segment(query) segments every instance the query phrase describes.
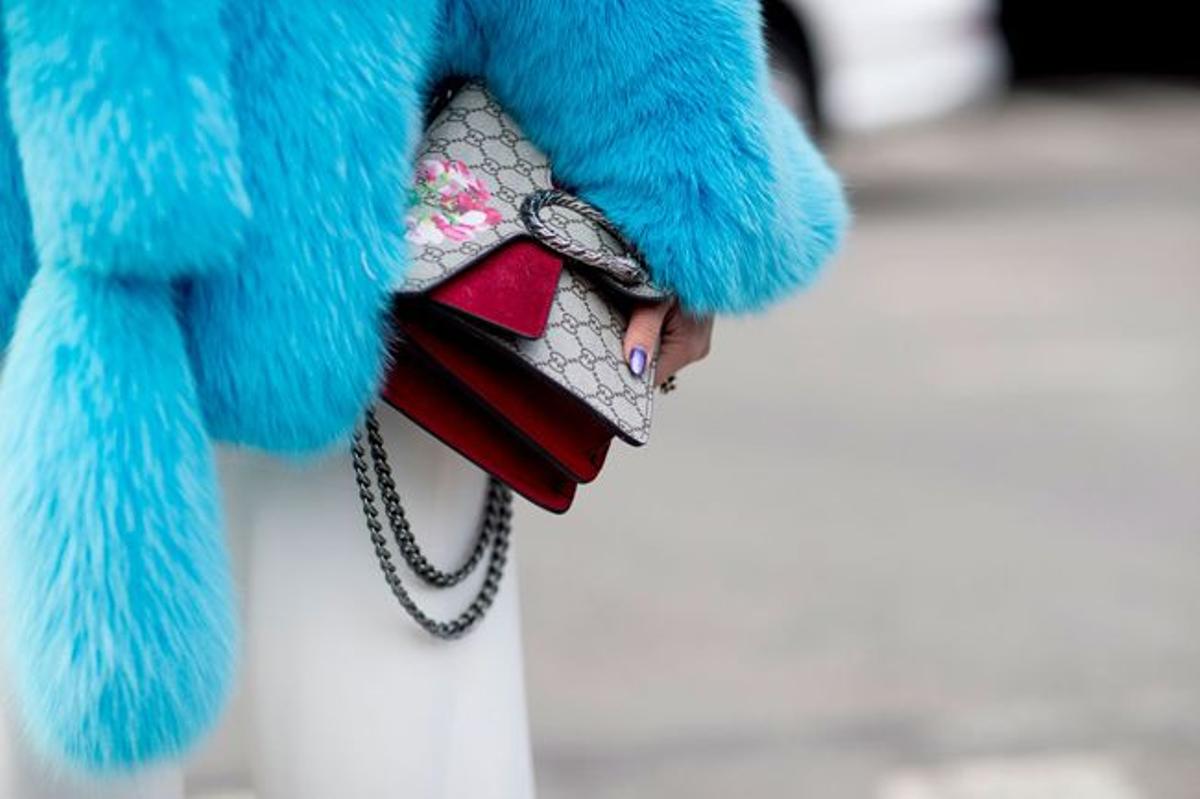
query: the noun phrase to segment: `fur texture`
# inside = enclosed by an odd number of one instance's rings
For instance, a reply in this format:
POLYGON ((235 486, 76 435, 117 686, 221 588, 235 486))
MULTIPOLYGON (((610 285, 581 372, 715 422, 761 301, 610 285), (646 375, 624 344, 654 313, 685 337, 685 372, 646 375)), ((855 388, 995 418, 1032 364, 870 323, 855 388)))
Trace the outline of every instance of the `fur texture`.
POLYGON ((228 50, 218 19, 220 0, 170 3, 135 0, 5 0, 10 63, 9 100, 21 145, 27 191, 41 264, 127 276, 171 277, 229 261, 249 207, 240 179, 237 138, 227 74, 228 50))
POLYGON ((234 660, 235 615, 220 525, 212 451, 202 424, 169 289, 163 285, 125 283, 42 268, 25 302, 0 391, 5 424, 0 425, 0 538, 9 662, 33 742, 53 759, 100 772, 177 754, 214 721, 229 686, 234 660), (129 346, 130 330, 137 330, 137 346, 129 346))
POLYGON ((769 93, 758 3, 753 0, 594 0, 569 4, 558 0, 458 0, 446 24, 444 71, 481 74, 528 131, 552 155, 558 176, 607 212, 641 249, 659 282, 677 291, 686 307, 699 312, 735 312, 760 309, 810 281, 838 246, 848 215, 840 184, 789 115, 769 93))
POLYGON ((382 374, 384 324, 390 283, 402 273, 405 262, 404 196, 411 177, 408 155, 419 129, 422 90, 437 6, 422 0, 372 0, 351 4, 332 4, 324 0, 245 0, 228 5, 226 22, 236 53, 233 68, 247 182, 256 213, 238 269, 229 275, 197 282, 191 288, 187 314, 195 368, 210 429, 220 438, 289 453, 305 453, 344 441, 382 374))
POLYGON ((796 125, 768 95, 757 5, 753 0, 358 0, 196 0, 186 3, 137 0, 0 0, 5 10, 7 114, 0 110, 0 346, 36 265, 0 382, 0 590, 15 685, 33 741, 60 765, 98 772, 120 771, 185 751, 212 724, 233 674, 236 630, 210 450, 211 436, 289 454, 312 452, 343 440, 373 393, 382 370, 388 285, 404 270, 404 215, 423 91, 433 77, 452 72, 483 77, 555 159, 561 176, 606 210, 644 251, 658 279, 695 311, 755 310, 808 282, 835 247, 848 217, 839 184, 796 125))
MULTIPOLYGON (((0 542, 4 551, 4 617, 10 661, 31 740, 55 762, 93 771, 117 770, 178 753, 214 721, 229 686, 236 633, 210 452, 169 279, 232 264, 249 204, 240 182, 224 40, 213 0, 176 8, 127 0, 99 4, 84 0, 6 0, 9 100, 40 271, 22 307, 0 385, 0 542)), ((17 230, 22 218, 16 215, 5 224, 17 230)))
MULTIPOLYGON (((2 365, 19 304, 24 295, 35 268, 31 238, 29 216, 26 202, 20 161, 12 131, 6 104, 0 104, 0 365, 2 365)), ((7 82, 7 55, 4 37, 0 35, 0 87, 7 82)))

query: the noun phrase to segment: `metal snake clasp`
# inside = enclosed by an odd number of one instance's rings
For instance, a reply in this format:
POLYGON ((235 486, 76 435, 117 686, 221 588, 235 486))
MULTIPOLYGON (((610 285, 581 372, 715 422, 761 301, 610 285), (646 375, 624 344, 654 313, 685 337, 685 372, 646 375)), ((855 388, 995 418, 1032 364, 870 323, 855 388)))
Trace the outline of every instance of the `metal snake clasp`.
POLYGON ((521 220, 528 232, 542 243, 559 253, 598 270, 622 286, 632 288, 647 285, 650 279, 648 271, 634 247, 605 215, 601 210, 574 195, 560 189, 532 191, 524 200, 520 209, 521 220), (542 217, 542 212, 549 207, 560 207, 576 213, 608 234, 626 251, 627 255, 617 255, 606 251, 589 249, 554 227, 542 217))

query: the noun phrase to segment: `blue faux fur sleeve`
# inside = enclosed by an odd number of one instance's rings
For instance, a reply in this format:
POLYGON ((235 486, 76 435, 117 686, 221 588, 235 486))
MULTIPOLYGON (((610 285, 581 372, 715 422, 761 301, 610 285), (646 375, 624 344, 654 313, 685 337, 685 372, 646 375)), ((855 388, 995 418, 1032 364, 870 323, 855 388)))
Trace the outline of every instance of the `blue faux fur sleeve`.
POLYGON ((9 689, 19 698, 26 739, 54 764, 107 773, 177 756, 215 722, 233 679, 236 643, 234 596, 222 535, 214 459, 179 321, 179 301, 171 279, 233 261, 249 205, 241 182, 228 76, 229 54, 219 19, 221 0, 3 0, 8 61, 8 124, 0 136, 0 326, 9 327, 12 299, 25 294, 0 377, 0 589, 9 689), (36 249, 37 275, 29 282, 36 249))
POLYGON ((758 0, 592 0, 586 3, 557 0, 452 0, 446 24, 444 71, 479 74, 554 159, 559 178, 605 210, 641 248, 659 282, 675 290, 689 310, 709 312, 736 312, 758 309, 809 282, 836 249, 849 216, 840 183, 796 123, 769 93, 758 0))
POLYGON ((236 131, 228 82, 228 47, 220 25, 221 0, 148 3, 136 0, 4 0, 10 66, 9 97, 13 124, 21 153, 37 251, 41 264, 127 276, 170 277, 232 260, 249 202, 241 184, 236 131))

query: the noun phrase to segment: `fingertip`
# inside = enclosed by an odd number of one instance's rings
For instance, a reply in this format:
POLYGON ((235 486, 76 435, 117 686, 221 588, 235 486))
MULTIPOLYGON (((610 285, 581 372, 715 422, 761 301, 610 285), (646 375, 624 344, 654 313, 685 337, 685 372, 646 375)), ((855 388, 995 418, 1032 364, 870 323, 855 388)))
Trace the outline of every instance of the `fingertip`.
POLYGON ((640 345, 637 345, 632 348, 627 358, 629 368, 632 374, 639 379, 644 379, 649 361, 648 351, 640 345))
POLYGON ((660 339, 666 316, 666 310, 656 305, 643 305, 635 308, 631 313, 624 339, 624 349, 627 360, 633 357, 634 350, 640 347, 648 354, 654 352, 660 339))

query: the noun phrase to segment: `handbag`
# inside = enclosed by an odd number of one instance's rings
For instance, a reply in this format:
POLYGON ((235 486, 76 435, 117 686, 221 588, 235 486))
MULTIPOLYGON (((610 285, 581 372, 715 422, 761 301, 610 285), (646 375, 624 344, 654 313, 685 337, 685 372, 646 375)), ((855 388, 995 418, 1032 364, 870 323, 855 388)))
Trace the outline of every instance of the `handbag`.
POLYGON ((579 487, 598 478, 614 439, 639 447, 648 441, 654 405, 653 363, 643 377, 634 376, 625 363, 623 340, 631 308, 638 303, 665 301, 670 295, 653 285, 640 255, 603 213, 556 182, 549 158, 531 142, 483 85, 467 82, 438 93, 419 153, 406 223, 412 255, 409 272, 395 288, 390 368, 381 399, 491 475, 491 484, 477 542, 466 562, 451 572, 431 566, 413 538, 388 466, 386 449, 372 411, 353 443, 354 467, 372 540, 388 583, 403 608, 434 636, 455 638, 475 626, 491 604, 500 581, 510 531, 512 491, 550 511, 563 514, 571 507, 579 487), (463 581, 491 550, 484 586, 466 612, 453 622, 436 623, 418 609, 400 580, 387 547, 372 484, 372 470, 399 550, 416 575, 429 585, 447 587, 463 581))

